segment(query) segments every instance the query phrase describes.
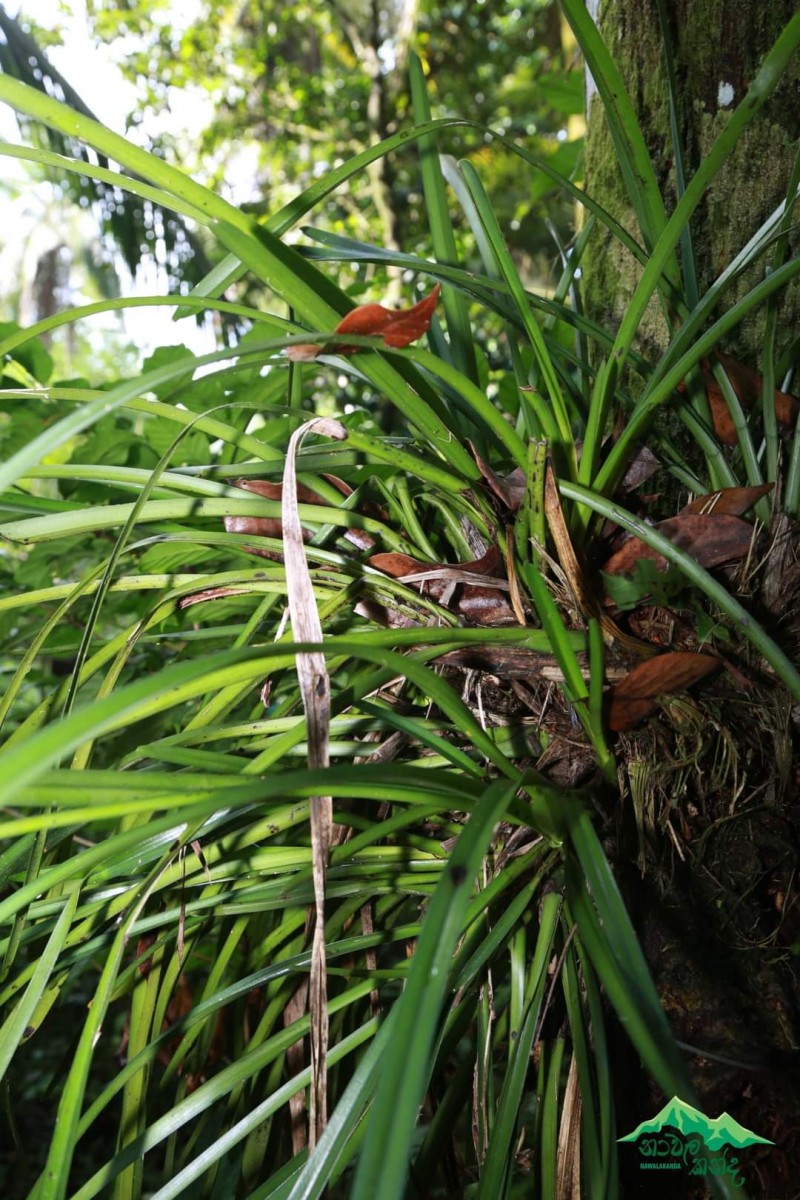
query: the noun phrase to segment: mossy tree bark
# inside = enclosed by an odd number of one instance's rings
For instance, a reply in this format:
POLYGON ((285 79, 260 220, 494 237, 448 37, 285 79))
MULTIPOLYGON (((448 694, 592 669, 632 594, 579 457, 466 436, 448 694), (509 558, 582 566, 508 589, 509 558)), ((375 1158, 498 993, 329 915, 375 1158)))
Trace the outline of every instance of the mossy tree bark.
MULTIPOLYGON (((665 0, 667 19, 678 84, 678 116, 687 178, 692 173, 745 94, 765 54, 797 9, 796 0, 772 0, 765 4, 747 0, 665 0)), ((784 199, 800 135, 800 61, 796 61, 770 100, 749 127, 694 216, 692 232, 701 295, 769 215, 784 199)), ((620 68, 642 128, 669 211, 675 206, 676 178, 664 61, 664 37, 656 0, 605 0, 596 19, 605 41, 620 68)), ((585 302, 590 313, 609 327, 616 327, 641 273, 634 260, 603 230, 597 230, 585 260, 585 302)), ((615 157, 602 105, 596 94, 589 97, 586 161, 586 189, 635 234, 639 233, 615 157)), ((756 365, 761 322, 755 317, 726 344, 728 349, 756 365)), ((642 329, 643 344, 656 349, 667 334, 659 311, 654 305, 642 329)), ((796 288, 785 299, 781 325, 787 342, 799 324, 800 292, 796 288)), ((766 264, 763 260, 749 277, 742 279, 729 297, 739 295, 759 277, 766 264)))
MULTIPOLYGON (((617 846, 617 871, 663 1003, 677 1037, 690 1048, 686 1058, 704 1108, 713 1117, 724 1109, 777 1145, 742 1155, 750 1197, 795 1197, 800 1168, 797 1047, 800 1042, 800 979, 793 956, 800 933, 800 902, 795 902, 800 824, 797 803, 800 769, 790 701, 753 663, 748 696, 736 697, 733 683, 695 713, 693 729, 668 721, 630 736, 619 749, 629 784, 610 820, 617 846)), ((797 9, 797 0, 665 0, 678 84, 678 121, 688 178, 744 96, 764 56, 797 9)), ((785 198, 800 138, 800 61, 795 61, 772 97, 751 124, 695 214, 691 229, 700 296, 785 198)), ((644 134, 669 213, 676 203, 676 177, 664 59, 664 38, 657 0, 605 0, 594 19, 620 68, 644 134)), ((583 261, 583 297, 589 316, 616 331, 642 271, 599 224, 583 261)), ((602 105, 595 94, 589 102, 585 180, 587 191, 641 240, 614 151, 602 105)), ((620 1038, 620 1127, 634 1127, 661 1098, 648 1089, 623 1034, 620 1038)), ((743 325, 720 347, 759 369, 763 315, 743 325)), ((777 354, 795 340, 800 323, 800 289, 793 288, 780 299, 777 354)), ((653 303, 640 331, 641 349, 655 361, 669 336, 660 307, 653 303)), ((771 250, 721 300, 726 307, 762 276, 773 260, 771 250)), ((663 1194, 650 1181, 647 1195, 707 1197, 705 1189, 671 1179, 663 1194)), ((800 638, 795 622, 787 618, 775 632, 793 654, 800 638)), ((634 1170, 624 1195, 640 1195, 634 1170)), ((751 599, 761 618, 770 618, 755 594, 751 599)), ((800 240, 794 232, 789 252, 797 254, 800 240)))

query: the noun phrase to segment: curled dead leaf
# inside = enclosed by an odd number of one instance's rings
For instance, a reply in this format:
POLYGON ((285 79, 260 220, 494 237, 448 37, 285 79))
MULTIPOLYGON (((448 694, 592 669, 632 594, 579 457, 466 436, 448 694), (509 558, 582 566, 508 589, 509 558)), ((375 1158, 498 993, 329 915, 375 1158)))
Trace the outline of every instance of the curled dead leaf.
MULTIPOLYGON (((287 599, 293 638, 296 643, 309 643, 315 648, 298 651, 295 661, 306 726, 308 767, 312 770, 325 770, 329 764, 330 684, 325 655, 321 648, 323 633, 311 576, 304 550, 304 536, 299 515, 296 461, 303 438, 311 432, 341 440, 347 439, 347 429, 339 422, 330 418, 316 418, 294 430, 288 446, 284 466, 282 500, 283 543, 287 599)), ((329 1022, 326 965, 325 920, 326 878, 332 831, 332 796, 318 795, 310 798, 310 817, 314 903, 314 928, 312 940, 308 1000, 310 1013, 311 1079, 309 1114, 309 1149, 313 1150, 327 1124, 327 1057, 329 1045, 329 1022)))
MULTIPOLYGON (((282 534, 282 522, 280 517, 233 516, 225 516, 223 521, 226 532, 281 539, 282 534)), ((234 486, 273 501, 281 502, 283 494, 283 483, 259 479, 240 478, 233 481, 234 486)), ((368 550, 374 546, 374 540, 366 531, 351 527, 342 535, 359 549, 368 550)), ((311 489, 302 484, 297 484, 297 498, 300 503, 324 506, 329 503, 311 489)), ((333 475, 326 474, 321 476, 345 497, 351 496, 353 490, 345 481, 333 475)), ((279 562, 283 556, 276 551, 248 546, 247 551, 279 562)), ((304 541, 309 541, 313 535, 309 530, 303 530, 304 541)))
POLYGON ((507 476, 500 476, 486 463, 473 443, 468 441, 468 446, 483 477, 492 493, 513 513, 518 511, 524 497, 526 489, 526 481, 524 472, 518 467, 514 468, 507 476))
POLYGON ((380 553, 367 560, 369 566, 408 584, 417 590, 456 612, 466 620, 476 625, 493 626, 517 623, 513 608, 503 592, 509 587, 504 577, 502 557, 497 547, 491 547, 482 557, 473 561, 459 564, 440 564, 426 563, 397 552, 380 553))
MULTIPOLYGON (((356 307, 339 322, 333 332, 355 336, 382 336, 385 345, 397 349, 406 347, 427 332, 441 291, 441 285, 437 283, 429 294, 409 309, 394 311, 374 303, 356 307)), ((337 342, 321 346, 305 344, 288 347, 286 353, 290 360, 298 362, 315 360, 323 351, 332 354, 355 354, 362 348, 337 342)))
POLYGON ((658 697, 687 689, 718 669, 721 664, 719 659, 713 655, 684 651, 672 651, 639 663, 612 691, 608 722, 610 729, 616 732, 624 732, 634 728, 658 708, 658 697))

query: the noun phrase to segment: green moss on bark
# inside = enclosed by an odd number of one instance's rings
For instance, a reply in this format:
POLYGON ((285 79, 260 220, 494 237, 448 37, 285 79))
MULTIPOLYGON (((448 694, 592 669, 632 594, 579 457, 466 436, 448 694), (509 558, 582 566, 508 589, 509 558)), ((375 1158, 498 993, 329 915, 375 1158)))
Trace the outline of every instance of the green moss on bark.
MULTIPOLYGON (((674 23, 671 32, 678 76, 679 119, 687 172, 690 176, 744 95, 764 55, 795 11, 795 0, 776 0, 768 5, 753 5, 751 0, 684 0, 668 6, 674 23)), ((695 214, 692 231, 701 295, 784 198, 800 134, 800 64, 796 62, 742 139, 695 214)), ((600 29, 622 72, 649 149, 668 212, 674 208, 676 186, 663 57, 662 33, 654 0, 607 0, 600 12, 600 29)), ((584 263, 584 297, 589 314, 615 330, 638 281, 641 268, 601 228, 593 238, 584 263)), ((586 155, 586 189, 636 237, 640 237, 630 201, 626 194, 600 99, 594 96, 589 113, 586 155)), ((763 320, 762 316, 752 318, 725 343, 728 350, 757 365, 763 320)), ((668 332, 659 308, 653 305, 646 315, 640 331, 640 347, 651 354, 664 345, 668 332)), ((800 289, 794 287, 781 300, 779 351, 791 339, 800 319, 800 289)), ((741 279, 723 302, 729 306, 762 276, 769 259, 741 279)))

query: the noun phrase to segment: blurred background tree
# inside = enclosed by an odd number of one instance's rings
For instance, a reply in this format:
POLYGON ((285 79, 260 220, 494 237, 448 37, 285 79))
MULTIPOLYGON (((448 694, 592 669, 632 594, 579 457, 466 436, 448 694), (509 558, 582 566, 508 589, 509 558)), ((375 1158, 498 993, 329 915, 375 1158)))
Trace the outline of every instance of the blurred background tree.
MULTIPOLYGON (((467 117, 518 139, 567 175, 579 173, 582 142, 583 74, 557 6, 544 0, 520 0, 516 6, 431 0, 369 0, 321 5, 305 0, 289 5, 273 0, 247 0, 243 3, 201 1, 179 10, 167 2, 89 0, 86 11, 87 37, 107 49, 137 94, 127 118, 127 131, 140 130, 142 144, 262 215, 273 211, 322 174, 367 145, 385 138, 411 121, 406 70, 409 48, 418 51, 428 73, 435 116, 467 117), (181 114, 192 108, 203 117, 193 130, 183 129, 181 114)), ((503 146, 459 133, 448 148, 478 163, 525 280, 545 288, 559 256, 553 239, 570 240, 574 211, 542 174, 532 187, 503 146)), ((166 269, 170 290, 186 290, 208 271, 211 251, 189 222, 115 190, 60 175, 58 182, 79 205, 91 205, 106 240, 111 239, 130 272, 152 256, 166 269)), ((328 229, 387 247, 425 253, 428 240, 415 151, 377 160, 360 190, 343 188, 330 198, 323 213, 328 229)), ((80 95, 80 68, 76 62, 74 80, 52 66, 52 52, 65 38, 57 18, 43 28, 40 6, 24 4, 16 19, 0 10, 1 69, 59 96, 83 112, 91 111, 80 95)), ((49 134, 52 150, 89 154, 49 134)))

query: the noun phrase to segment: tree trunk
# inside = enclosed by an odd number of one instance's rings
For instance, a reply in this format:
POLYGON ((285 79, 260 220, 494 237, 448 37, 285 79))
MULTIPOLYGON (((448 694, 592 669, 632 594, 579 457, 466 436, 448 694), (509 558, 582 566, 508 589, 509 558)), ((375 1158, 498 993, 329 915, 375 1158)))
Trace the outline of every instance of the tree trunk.
MULTIPOLYGON (((688 180, 746 92, 767 50, 797 10, 796 0, 755 3, 750 0, 664 0, 678 84, 678 119, 688 180)), ((694 215, 692 229, 700 296, 771 213, 784 200, 800 134, 800 61, 795 64, 743 136, 694 215)), ((669 213, 675 205, 676 179, 663 51, 664 40, 656 0, 609 0, 600 6, 599 25, 605 41, 620 68, 644 134, 669 213)), ((641 273, 634 259, 603 229, 598 229, 584 259, 587 310, 607 327, 616 328, 641 273)), ((586 190, 636 236, 640 236, 624 187, 601 102, 589 85, 586 161, 586 190)), ((733 335, 725 348, 745 359, 757 358, 763 317, 755 316, 733 335)), ((667 332, 659 307, 652 305, 642 331, 644 346, 663 347, 667 332)), ((800 289, 793 288, 784 299, 780 324, 788 342, 800 315, 800 289)), ((728 305, 763 275, 770 252, 729 294, 728 305)))
MULTIPOLYGON (((796 737, 788 697, 763 678, 742 705, 733 699, 734 685, 716 712, 698 711, 696 729, 667 727, 625 740, 627 786, 623 806, 612 818, 618 838, 617 871, 663 1003, 678 1039, 692 1047, 686 1058, 705 1111, 713 1117, 725 1110, 777 1146, 744 1152, 742 1161, 749 1197, 794 1197, 800 1173, 797 1047, 800 1041, 800 983, 791 950, 800 937, 800 906, 792 901, 798 842, 796 737)), ((678 121, 688 179, 746 92, 764 56, 797 8, 796 0, 665 0, 678 84, 678 121)), ((746 132, 693 217, 692 234, 700 296, 785 198, 800 136, 800 62, 796 62, 746 132)), ((658 0, 608 0, 595 15, 606 45, 619 65, 649 148, 668 213, 675 207, 677 187, 658 0)), ((642 272, 635 260, 598 224, 582 263, 584 302, 589 316, 615 332, 642 272)), ((641 241, 600 100, 589 86, 585 189, 641 241)), ((633 1078, 626 1080, 619 1114, 620 1128, 634 1128, 663 1098, 633 1082, 638 1065, 627 1055, 633 1078)), ((764 317, 759 313, 734 332, 722 347, 758 370, 764 317)), ((800 325, 800 290, 791 287, 779 304, 777 355, 793 341, 800 325)), ((669 336, 661 306, 652 304, 640 332, 640 347, 655 363, 669 336)), ((724 309, 764 274, 772 260, 772 249, 721 300, 724 309)), ((635 1163, 624 1194, 640 1195, 635 1163)), ((706 1196, 682 1179, 683 1190, 669 1196, 706 1196)))

